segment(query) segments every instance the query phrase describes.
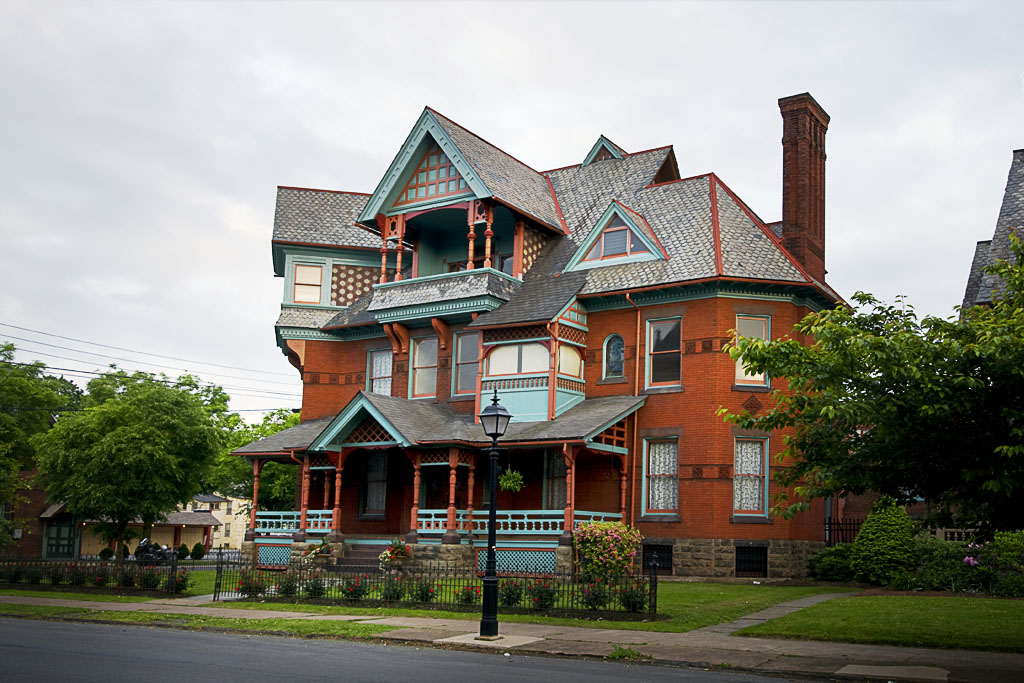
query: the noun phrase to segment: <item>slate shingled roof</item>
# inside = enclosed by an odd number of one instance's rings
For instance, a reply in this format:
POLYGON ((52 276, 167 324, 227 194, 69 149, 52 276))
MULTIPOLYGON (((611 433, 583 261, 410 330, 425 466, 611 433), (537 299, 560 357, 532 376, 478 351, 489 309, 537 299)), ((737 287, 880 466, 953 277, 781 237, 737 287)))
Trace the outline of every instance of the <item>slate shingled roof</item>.
POLYGON ((560 229, 560 222, 546 177, 513 157, 435 111, 430 110, 446 133, 462 153, 495 198, 536 218, 553 228, 560 229))
POLYGON ((273 241, 355 247, 380 248, 380 238, 355 223, 369 196, 361 193, 342 192, 286 187, 278 187, 273 234, 273 241))
POLYGON ((232 452, 233 455, 241 455, 279 453, 284 453, 291 450, 305 450, 332 420, 333 416, 301 422, 300 424, 241 447, 232 452))
POLYGON ((454 276, 421 281, 413 280, 390 283, 375 290, 372 303, 368 307, 368 311, 376 311, 392 308, 416 305, 442 301, 450 301, 488 295, 507 301, 512 297, 514 292, 520 287, 520 283, 487 270, 482 269, 458 273, 454 276))
POLYGON ((969 277, 962 306, 967 309, 973 305, 992 302, 992 294, 1000 289, 1002 283, 998 277, 984 272, 984 268, 993 264, 998 260, 1010 260, 1012 256, 1009 238, 1011 230, 1024 230, 1024 148, 1014 151, 1003 199, 992 240, 988 241, 978 242, 969 277))
POLYGON ((276 327, 293 327, 317 329, 324 325, 334 317, 337 311, 330 309, 282 306, 280 315, 276 323, 276 327))

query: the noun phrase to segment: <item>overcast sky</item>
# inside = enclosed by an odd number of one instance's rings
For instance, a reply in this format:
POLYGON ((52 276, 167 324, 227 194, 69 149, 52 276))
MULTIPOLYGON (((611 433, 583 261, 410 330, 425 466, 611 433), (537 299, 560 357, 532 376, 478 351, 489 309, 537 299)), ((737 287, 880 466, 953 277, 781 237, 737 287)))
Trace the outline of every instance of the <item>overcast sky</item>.
POLYGON ((844 296, 863 289, 889 300, 902 293, 922 313, 946 316, 960 303, 976 241, 991 238, 1014 148, 1024 147, 1024 3, 617 3, 74 2, 8 1, 0 5, 0 324, 246 371, 148 357, 0 326, 0 336, 19 345, 19 361, 39 359, 54 367, 96 369, 110 362, 177 375, 186 367, 231 388, 234 409, 298 407, 301 383, 273 342, 283 283, 272 275, 270 242, 276 185, 372 192, 424 106, 429 105, 539 170, 581 162, 600 133, 632 152, 672 143, 683 177, 714 171, 767 222, 781 218, 781 123, 776 100, 808 90, 832 117, 827 140, 827 266, 831 285, 844 296), (43 345, 39 341, 133 360, 119 361, 43 345))

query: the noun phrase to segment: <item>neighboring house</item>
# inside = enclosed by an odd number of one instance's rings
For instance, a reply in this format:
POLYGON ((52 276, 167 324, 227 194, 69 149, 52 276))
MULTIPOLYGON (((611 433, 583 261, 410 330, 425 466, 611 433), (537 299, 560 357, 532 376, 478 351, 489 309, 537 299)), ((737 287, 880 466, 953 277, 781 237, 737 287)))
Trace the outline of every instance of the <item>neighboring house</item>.
POLYGON ((1024 149, 1014 151, 1003 199, 992 240, 978 241, 967 284, 962 307, 967 308, 975 305, 991 303, 993 294, 998 291, 1001 283, 998 277, 984 272, 984 268, 993 264, 998 260, 1008 260, 1012 258, 1009 236, 1011 232, 1024 230, 1024 149))
POLYGON ((222 524, 213 529, 211 547, 237 550, 241 548, 247 526, 249 501, 240 498, 226 497, 215 494, 197 494, 188 508, 198 512, 208 512, 222 524))
POLYGON ((779 100, 783 121, 783 220, 767 224, 714 173, 680 173, 672 146, 630 153, 602 135, 575 165, 540 173, 430 108, 425 109, 372 194, 278 187, 272 250, 275 275, 284 279, 284 299, 275 329, 278 345, 301 374, 304 385, 301 424, 235 451, 253 462, 255 483, 248 539, 261 565, 281 564, 302 544, 325 537, 352 547, 403 536, 419 556, 482 566, 489 496, 487 440, 474 417, 495 393, 515 417, 502 441, 501 467, 520 470, 526 482, 521 492, 498 491, 498 569, 543 572, 570 565, 574 524, 585 520, 622 520, 641 529, 645 554, 679 575, 801 575, 808 555, 822 546, 825 509, 821 500, 790 521, 768 514, 782 435, 739 430, 715 414, 719 407, 760 411, 781 382, 747 372, 722 350, 733 334, 774 339, 786 336, 805 314, 834 305, 840 297, 825 283, 824 166, 828 116, 809 94, 779 100), (301 468, 294 510, 259 510, 259 474, 267 461, 301 468))

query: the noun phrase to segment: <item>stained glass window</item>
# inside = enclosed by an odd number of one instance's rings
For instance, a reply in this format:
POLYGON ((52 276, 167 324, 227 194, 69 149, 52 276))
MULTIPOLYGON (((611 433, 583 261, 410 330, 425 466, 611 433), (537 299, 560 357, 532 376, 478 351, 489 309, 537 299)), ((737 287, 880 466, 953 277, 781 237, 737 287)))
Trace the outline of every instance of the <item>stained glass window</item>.
POLYGON ((622 337, 616 334, 609 337, 605 342, 604 373, 604 378, 623 377, 624 367, 624 342, 622 337))

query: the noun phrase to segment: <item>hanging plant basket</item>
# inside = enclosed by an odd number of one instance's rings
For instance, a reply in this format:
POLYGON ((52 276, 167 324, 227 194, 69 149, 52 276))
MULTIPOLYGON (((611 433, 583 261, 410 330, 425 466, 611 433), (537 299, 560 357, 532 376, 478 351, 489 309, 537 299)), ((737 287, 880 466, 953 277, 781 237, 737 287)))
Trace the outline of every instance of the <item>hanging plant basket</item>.
POLYGON ((498 477, 499 488, 503 491, 515 493, 521 491, 524 485, 523 475, 518 471, 513 469, 505 469, 498 477))

